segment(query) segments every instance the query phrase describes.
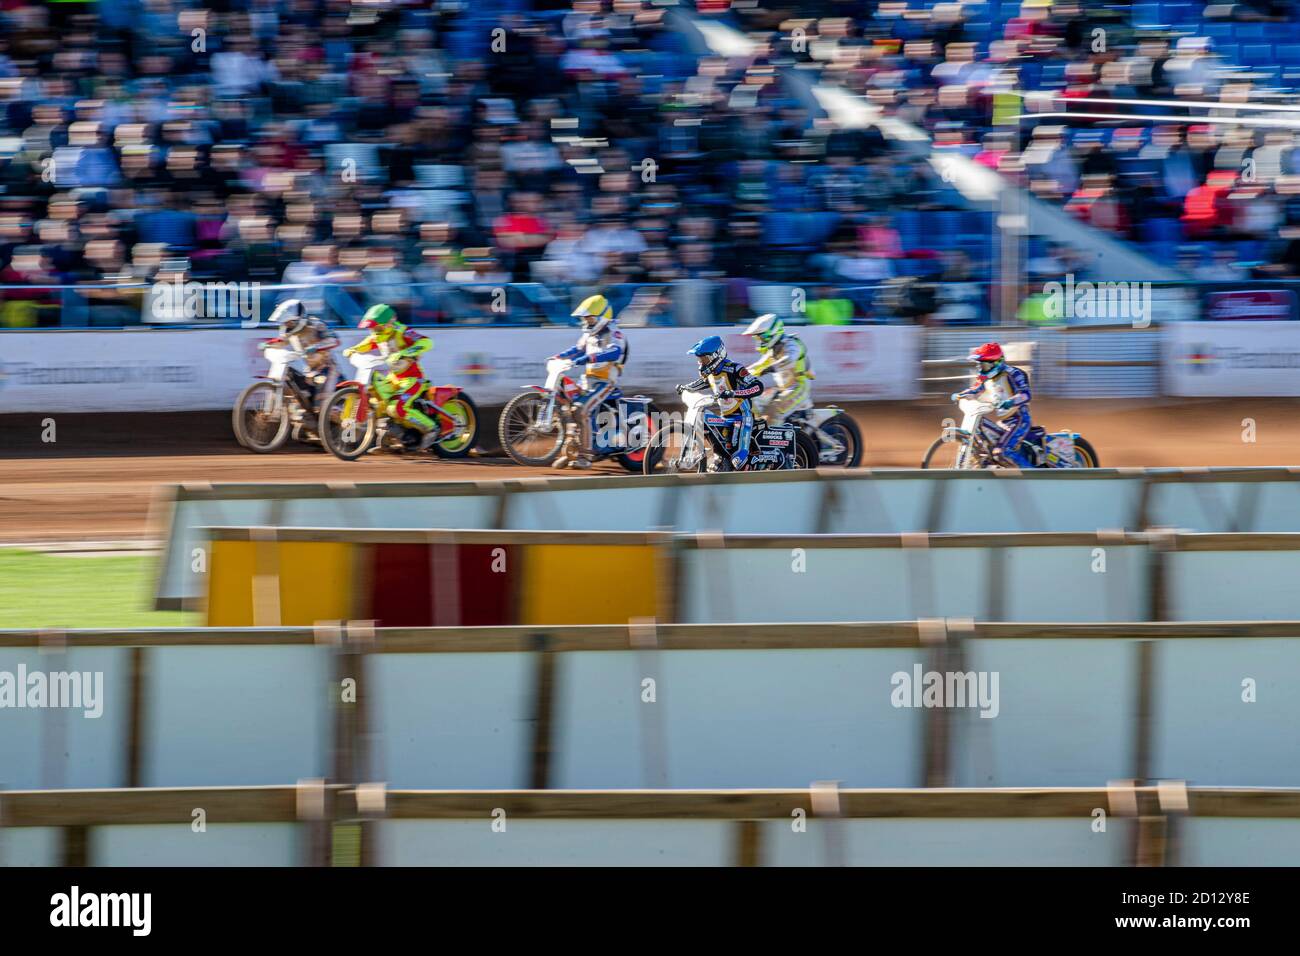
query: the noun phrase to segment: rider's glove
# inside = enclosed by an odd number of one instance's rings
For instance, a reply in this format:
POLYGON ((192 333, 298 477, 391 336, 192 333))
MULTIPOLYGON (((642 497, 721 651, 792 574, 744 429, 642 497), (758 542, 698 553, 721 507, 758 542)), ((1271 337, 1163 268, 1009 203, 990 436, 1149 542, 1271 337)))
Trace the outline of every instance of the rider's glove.
POLYGON ((675 386, 676 390, 679 395, 683 393, 686 390, 684 384, 679 384, 675 386))
POLYGON ((957 392, 950 395, 950 401, 955 402, 963 397, 961 392, 957 392))
POLYGON ((998 408, 1001 411, 1005 411, 1015 407, 1015 400, 1010 398, 999 403, 998 408))
POLYGON ((726 400, 734 398, 734 392, 729 389, 722 389, 717 394, 718 398, 726 400))
POLYGON ((342 353, 344 357, 349 357, 354 354, 355 349, 353 347, 349 347, 344 349, 342 353))

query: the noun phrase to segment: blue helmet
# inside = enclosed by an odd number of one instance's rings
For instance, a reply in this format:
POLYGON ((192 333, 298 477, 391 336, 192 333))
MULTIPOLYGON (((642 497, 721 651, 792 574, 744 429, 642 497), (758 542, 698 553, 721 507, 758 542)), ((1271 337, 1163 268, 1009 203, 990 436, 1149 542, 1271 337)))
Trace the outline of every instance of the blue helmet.
POLYGON ((726 349, 721 337, 714 335, 702 339, 693 346, 688 353, 697 357, 701 373, 705 375, 711 374, 717 370, 726 359, 727 355, 726 349))

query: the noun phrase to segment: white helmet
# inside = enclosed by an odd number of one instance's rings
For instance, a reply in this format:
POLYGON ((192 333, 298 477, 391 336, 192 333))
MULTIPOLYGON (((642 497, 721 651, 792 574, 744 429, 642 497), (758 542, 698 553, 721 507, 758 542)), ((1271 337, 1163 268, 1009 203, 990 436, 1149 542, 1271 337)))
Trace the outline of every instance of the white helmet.
POLYGON ((271 323, 282 327, 283 335, 293 335, 301 332, 307 323, 308 315, 306 308, 300 299, 288 299, 278 305, 273 312, 270 318, 271 323))
POLYGON ((774 313, 767 313, 756 318, 744 331, 745 335, 755 337, 761 349, 767 349, 779 342, 784 335, 784 323, 774 313))

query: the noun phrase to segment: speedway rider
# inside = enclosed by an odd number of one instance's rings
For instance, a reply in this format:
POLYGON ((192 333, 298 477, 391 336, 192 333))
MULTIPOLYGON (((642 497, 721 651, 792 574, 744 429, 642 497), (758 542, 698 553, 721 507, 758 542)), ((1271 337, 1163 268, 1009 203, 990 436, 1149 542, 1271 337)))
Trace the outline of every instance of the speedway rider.
POLYGON ((319 386, 329 386, 328 375, 334 367, 329 355, 329 350, 337 346, 340 342, 323 320, 310 314, 302 301, 298 299, 287 299, 276 307, 270 317, 270 323, 279 326, 280 336, 295 350, 304 354, 305 362, 311 373, 308 377, 308 386, 314 394, 319 386))
POLYGON ((727 358, 726 348, 721 338, 715 335, 706 337, 695 344, 687 353, 696 356, 701 376, 693 382, 676 387, 679 392, 710 389, 719 401, 719 412, 730 421, 731 464, 735 470, 742 470, 749 458, 749 447, 753 423, 752 400, 763 392, 762 382, 743 366, 727 358))
POLYGON ((970 387, 952 395, 952 400, 978 397, 996 408, 997 422, 985 417, 982 421, 995 445, 994 453, 1022 468, 1035 468, 1035 463, 1019 453, 1018 447, 1032 426, 1029 405, 1032 397, 1027 374, 1022 369, 1006 364, 1002 347, 997 342, 988 342, 969 352, 969 360, 978 364, 979 373, 970 387))
POLYGON ((358 326, 370 334, 358 344, 344 351, 344 356, 378 350, 387 360, 390 370, 388 375, 376 381, 376 391, 386 406, 387 413, 397 422, 423 433, 418 450, 425 450, 437 441, 440 433, 438 424, 413 404, 429 386, 416 358, 432 349, 432 340, 400 323, 394 310, 386 304, 377 304, 368 309, 358 326))
POLYGON ((806 347, 796 334, 786 332, 783 321, 773 313, 760 315, 743 333, 755 339, 760 358, 748 368, 751 374, 758 378, 771 369, 774 373, 775 392, 756 406, 756 412, 766 418, 773 425, 781 424, 791 412, 812 409, 810 382, 814 377, 806 347))
MULTIPOLYGON (((617 380, 628 358, 627 342, 614 319, 612 308, 604 295, 594 295, 585 299, 571 315, 580 320, 582 332, 576 344, 551 358, 569 360, 573 366, 582 367, 581 394, 574 400, 575 410, 588 413, 590 436, 596 435, 596 417, 603 402, 615 394, 617 380)), ((573 467, 589 469, 591 462, 574 428, 574 433, 567 436, 564 450, 552 465, 556 468, 573 467)))

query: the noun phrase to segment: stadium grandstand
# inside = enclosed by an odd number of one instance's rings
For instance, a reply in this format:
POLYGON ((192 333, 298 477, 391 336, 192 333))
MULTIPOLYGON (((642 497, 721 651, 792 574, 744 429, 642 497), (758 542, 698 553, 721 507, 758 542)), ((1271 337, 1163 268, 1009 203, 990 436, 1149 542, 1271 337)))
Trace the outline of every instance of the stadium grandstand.
POLYGON ((1207 282, 1294 278, 1300 270, 1300 154, 1289 108, 1270 110, 1300 82, 1300 40, 1290 3, 806 2, 664 4, 642 0, 419 2, 361 5, 345 0, 131 0, 37 4, 5 0, 0 18, 0 328, 123 326, 151 320, 140 287, 172 279, 314 286, 332 320, 346 321, 372 301, 392 302, 421 325, 503 322, 474 290, 505 285, 530 308, 511 310, 510 321, 532 324, 568 314, 564 305, 588 288, 610 289, 628 324, 670 324, 682 297, 636 291, 694 287, 730 315, 767 304, 754 288, 809 285, 807 321, 977 325, 997 321, 998 209, 936 170, 931 157, 958 156, 996 175, 999 188, 1069 215, 1052 229, 1030 229, 1018 266, 1027 281, 1096 269, 1095 243, 1120 242, 1120 264, 1105 277, 1207 282), (848 94, 881 121, 848 122, 827 106, 827 89, 848 94))

